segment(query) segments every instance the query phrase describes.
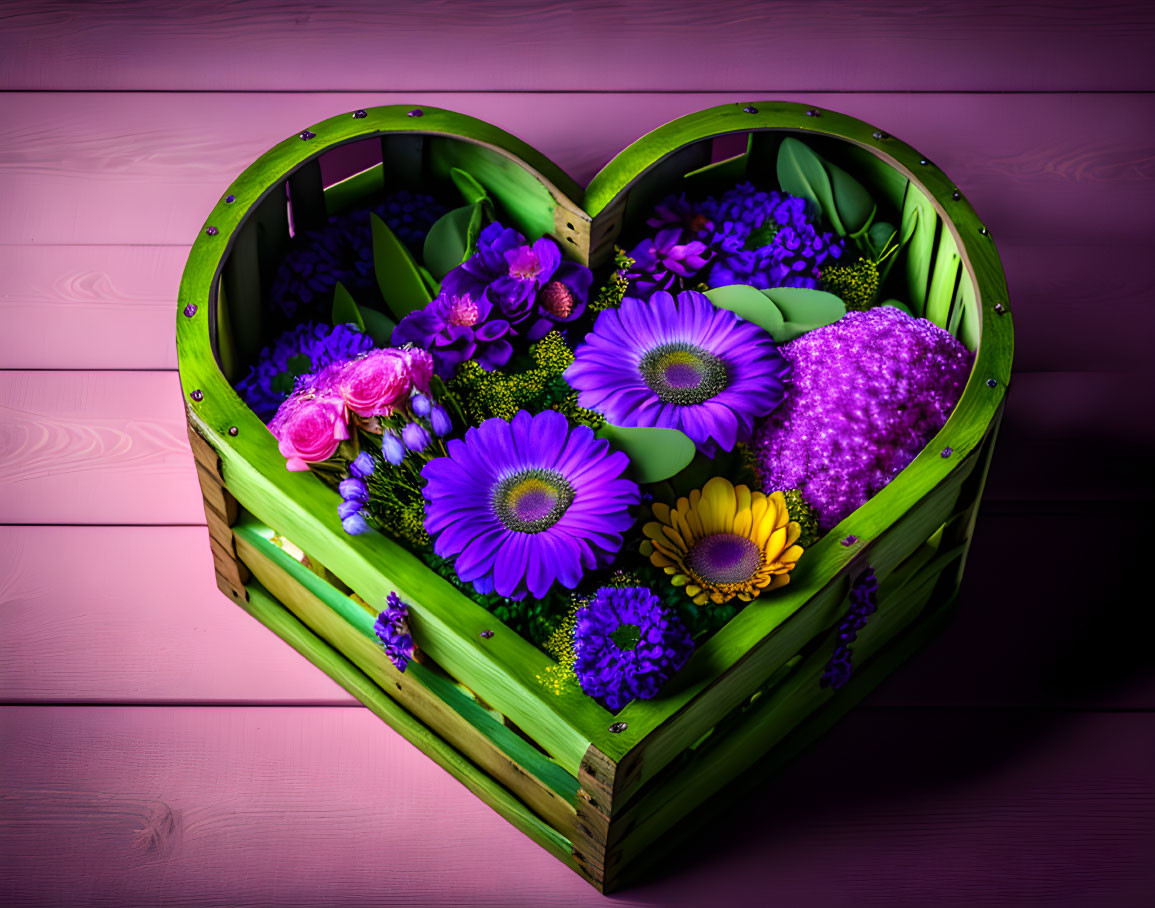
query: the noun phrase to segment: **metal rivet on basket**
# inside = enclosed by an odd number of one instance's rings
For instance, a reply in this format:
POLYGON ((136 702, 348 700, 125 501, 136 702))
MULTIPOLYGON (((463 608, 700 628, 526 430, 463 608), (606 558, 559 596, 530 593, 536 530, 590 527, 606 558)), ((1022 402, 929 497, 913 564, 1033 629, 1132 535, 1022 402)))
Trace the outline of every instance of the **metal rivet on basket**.
POLYGON ((230 426, 228 430, 228 435, 235 437, 238 435, 239 431, 238 427, 234 426, 230 426))
POLYGON ((989 236, 989 232, 987 228, 983 227, 981 227, 979 231, 981 235, 985 236, 989 236))
POLYGON ((409 111, 407 115, 410 117, 419 117, 423 116, 423 111, 420 109, 416 109, 409 111))
POLYGON ((880 140, 886 140, 890 138, 890 135, 882 131, 876 131, 872 134, 874 138, 880 140))
POLYGON ((363 109, 359 109, 352 114, 353 118, 362 119, 367 117, 367 111, 363 109))
POLYGON ((191 318, 196 314, 197 310, 197 305, 193 303, 188 303, 182 312, 186 317, 191 318))
POLYGON ((199 389, 194 389, 190 394, 191 399, 197 402, 203 401, 203 392, 199 389))
POLYGON ((949 447, 945 447, 941 452, 941 456, 944 458, 949 458, 953 453, 953 449, 949 447))
POLYGON ((624 731, 628 728, 628 723, 623 721, 615 722, 609 726, 609 731, 612 733, 618 734, 624 731))
POLYGON ((315 133, 307 129, 298 134, 301 140, 306 141, 313 139, 316 135, 315 133))
POLYGON ((1006 310, 1004 305, 1000 302, 996 302, 993 307, 996 314, 1001 315, 1005 314, 1006 310))
POLYGON ((926 159, 924 158, 919 161, 920 165, 925 166, 929 166, 930 162, 926 159))
POLYGON ((480 632, 479 636, 484 639, 489 639, 494 636, 494 632, 489 629, 485 629, 480 632))
POLYGON ((743 108, 743 112, 749 114, 753 114, 758 112, 757 108, 751 105, 749 105, 743 108))
POLYGON ((858 537, 853 535, 849 535, 841 540, 841 544, 848 547, 854 544, 858 541, 858 537))
POLYGON ((236 199, 235 195, 229 194, 224 200, 226 204, 232 204, 236 199))
POLYGON ((216 236, 219 232, 217 227, 209 225, 205 230, 206 235, 211 236, 216 236))
POLYGON ((810 109, 806 111, 806 115, 810 117, 821 117, 821 112, 817 109, 810 109))
POLYGON ((989 388, 996 388, 998 385, 997 379, 991 378, 986 381, 989 388))
POLYGON ((952 199, 957 201, 961 199, 961 193, 956 188, 952 193, 952 199))

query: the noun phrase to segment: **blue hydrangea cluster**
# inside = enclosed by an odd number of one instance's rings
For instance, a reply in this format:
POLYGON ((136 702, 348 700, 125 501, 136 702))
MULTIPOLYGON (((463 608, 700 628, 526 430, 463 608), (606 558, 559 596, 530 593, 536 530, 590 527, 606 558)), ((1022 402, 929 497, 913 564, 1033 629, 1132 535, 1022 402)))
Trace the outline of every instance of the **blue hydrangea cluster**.
POLYGON ((633 699, 653 698, 670 677, 684 665, 695 647, 691 636, 678 617, 664 608, 658 597, 646 587, 603 587, 598 590, 590 602, 576 612, 574 620, 574 671, 584 693, 603 701, 610 710, 617 711, 633 699))
POLYGON ((712 196, 698 202, 688 202, 684 195, 669 197, 658 205, 647 224, 658 231, 655 237, 643 240, 628 254, 636 261, 628 273, 635 293, 645 298, 655 290, 692 286, 704 282, 710 287, 741 283, 761 288, 780 287, 817 288, 824 263, 839 259, 845 244, 832 233, 819 231, 803 199, 776 191, 760 191, 751 183, 743 182, 716 199, 712 196))
POLYGON ((370 213, 375 213, 385 222, 399 239, 417 254, 432 224, 447 211, 432 195, 399 190, 377 205, 330 217, 322 228, 298 234, 274 277, 270 293, 273 304, 288 317, 322 312, 330 303, 335 286, 340 281, 356 299, 376 293, 370 213))
POLYGON ((414 655, 414 643, 408 621, 409 614, 407 604, 401 600, 395 592, 390 592, 387 597, 385 609, 379 614, 374 626, 374 630, 382 644, 386 654, 392 663, 400 672, 404 672, 414 655))
POLYGON ((331 364, 349 360, 374 348, 373 339, 350 325, 331 326, 315 322, 307 322, 287 331, 261 352, 256 363, 236 386, 236 391, 246 403, 266 424, 293 390, 297 376, 312 374, 331 364))

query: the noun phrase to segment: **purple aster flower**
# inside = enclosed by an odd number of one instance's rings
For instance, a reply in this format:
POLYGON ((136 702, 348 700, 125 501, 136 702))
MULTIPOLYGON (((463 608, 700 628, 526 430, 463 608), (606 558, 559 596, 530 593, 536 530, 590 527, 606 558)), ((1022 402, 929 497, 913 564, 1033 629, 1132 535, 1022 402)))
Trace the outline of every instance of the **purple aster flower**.
POLYGON ((598 590, 590 603, 576 611, 574 629, 574 669, 583 692, 604 702, 610 710, 617 711, 632 699, 648 699, 654 697, 670 677, 684 665, 694 648, 691 636, 677 616, 663 609, 660 598, 644 587, 611 588, 605 587, 598 590))
POLYGON ((341 520, 342 527, 345 532, 350 535, 359 535, 369 531, 370 527, 362 514, 358 512, 346 517, 341 520))
POLYGON ((409 422, 402 429, 402 440, 406 448, 410 451, 417 453, 424 451, 429 444, 431 439, 428 431, 420 423, 414 422, 409 422))
POLYGON ((370 337, 348 325, 332 326, 309 322, 287 331, 260 352, 257 362, 236 386, 236 391, 254 412, 267 423, 294 388, 297 377, 315 373, 332 364, 350 360, 372 349, 374 345, 370 337))
POLYGON ((676 299, 667 292, 657 291, 646 301, 627 296, 619 308, 602 311, 563 377, 578 392, 578 405, 600 412, 612 424, 624 426, 654 426, 680 429, 709 457, 718 446, 727 451, 749 436, 755 421, 771 412, 783 399, 790 368, 767 331, 727 310, 716 308, 701 292, 683 291, 676 299))
POLYGON ((389 431, 384 431, 382 438, 382 454, 385 460, 394 466, 399 465, 403 462, 406 453, 405 448, 401 441, 396 435, 389 431))
POLYGON ((423 309, 410 313, 394 329, 391 342, 397 346, 411 343, 433 354, 436 374, 444 380, 450 379, 459 363, 473 358, 489 370, 503 366, 512 354, 512 346, 507 338, 512 330, 508 322, 500 318, 487 321, 494 308, 486 296, 453 295, 443 291, 423 309))
POLYGON ((354 478, 363 479, 373 474, 374 470, 374 464, 371 456, 366 452, 362 451, 357 456, 349 465, 349 472, 354 478))
POLYGON ((682 244, 682 228, 672 227, 659 231, 655 237, 645 239, 627 254, 636 262, 627 273, 639 293, 646 297, 655 290, 667 290, 672 287, 683 288, 684 279, 696 275, 708 262, 710 254, 705 243, 695 239, 682 244))
POLYGON ((467 295, 477 298, 481 298, 490 284, 509 273, 509 264, 505 255, 525 244, 525 237, 515 230, 494 222, 485 227, 480 233, 476 252, 463 264, 451 270, 442 282, 442 291, 452 295, 467 295))
POLYGON ((365 484, 361 479, 355 478, 348 478, 340 482, 337 489, 344 500, 355 500, 363 502, 367 501, 369 496, 368 490, 365 484))
POLYGON ((353 498, 348 500, 343 500, 337 509, 338 517, 343 521, 354 515, 361 511, 364 506, 365 502, 353 498))
POLYGON ((409 614, 407 605, 394 592, 390 592, 387 597, 385 609, 379 614, 374 626, 374 631, 380 640, 388 658, 400 672, 404 672, 413 657, 415 647, 408 621, 409 614))
POLYGON ((499 595, 519 599, 528 594, 541 599, 556 582, 572 590, 585 572, 607 563, 622 545, 622 534, 634 523, 628 509, 640 501, 638 485, 622 476, 629 460, 586 426, 572 426, 559 412, 548 410, 532 415, 522 410, 509 422, 494 417, 467 431, 463 440, 448 441, 448 456, 431 459, 421 471, 427 482, 423 493, 427 503, 425 528, 434 539, 434 552, 441 558, 455 557, 457 576, 483 590, 491 586, 499 595))
POLYGON ((415 392, 410 399, 410 407, 414 414, 421 417, 428 417, 431 410, 431 401, 427 396, 419 392, 415 392))
POLYGON ((439 405, 433 405, 429 416, 431 428, 434 434, 439 437, 443 437, 451 432, 453 427, 451 419, 445 409, 439 405))
POLYGON ((962 394, 974 356, 946 331, 924 319, 916 319, 891 306, 879 306, 864 312, 851 312, 832 325, 808 332, 780 349, 793 368, 792 389, 788 401, 757 427, 752 444, 758 459, 763 487, 767 492, 798 488, 814 511, 824 533, 878 492, 919 453, 942 427, 962 394))

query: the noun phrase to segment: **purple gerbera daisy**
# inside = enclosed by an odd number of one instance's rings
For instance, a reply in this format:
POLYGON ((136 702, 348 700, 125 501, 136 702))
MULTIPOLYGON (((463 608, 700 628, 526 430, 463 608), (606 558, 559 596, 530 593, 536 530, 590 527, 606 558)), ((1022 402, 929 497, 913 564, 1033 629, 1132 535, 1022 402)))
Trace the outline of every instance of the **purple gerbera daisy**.
POLYGON ((645 587, 604 588, 598 590, 590 602, 576 612, 574 623, 574 670, 584 694, 603 700, 609 709, 616 711, 631 700, 652 698, 672 675, 683 666, 695 647, 690 634, 675 614, 664 609, 658 596, 645 587))
POLYGON ((479 590, 519 599, 528 593, 537 599, 545 596, 555 581, 573 590, 584 572, 605 564, 622 546, 622 533, 634 523, 628 509, 640 501, 638 485, 622 476, 629 460, 586 426, 572 426, 559 412, 546 410, 533 416, 523 409, 509 422, 494 417, 467 431, 463 440, 448 441, 448 456, 433 459, 422 469, 427 506, 425 528, 434 539, 434 553, 443 558, 455 557, 456 574, 479 590))
POLYGON ((707 297, 695 291, 684 291, 675 299, 669 292, 656 291, 647 302, 627 296, 618 309, 603 310, 563 377, 578 393, 578 405, 601 412, 612 424, 631 427, 650 426, 681 429, 709 457, 719 448, 728 451, 748 437, 756 420, 772 412, 784 398, 789 366, 767 331, 727 310, 715 308, 707 297))

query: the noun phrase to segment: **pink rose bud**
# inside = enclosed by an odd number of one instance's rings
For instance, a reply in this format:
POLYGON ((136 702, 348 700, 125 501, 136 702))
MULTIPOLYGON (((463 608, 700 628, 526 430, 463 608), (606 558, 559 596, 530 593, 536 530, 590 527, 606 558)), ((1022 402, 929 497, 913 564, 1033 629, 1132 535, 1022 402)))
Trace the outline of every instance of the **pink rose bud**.
POLYGON ((302 391, 288 398, 280 407, 268 427, 278 441, 278 448, 287 461, 286 466, 291 472, 308 470, 308 464, 320 462, 332 457, 341 441, 349 437, 345 414, 345 402, 339 397, 330 395, 320 396, 313 391, 302 391))
POLYGON ((397 405, 408 398, 410 387, 410 370, 405 352, 393 349, 376 349, 363 356, 344 364, 335 377, 334 383, 352 412, 362 417, 389 416, 397 405))
POLYGON ((430 353, 423 349, 415 348, 402 351, 406 359, 411 383, 415 388, 424 393, 428 393, 430 381, 434 370, 433 358, 430 353))

